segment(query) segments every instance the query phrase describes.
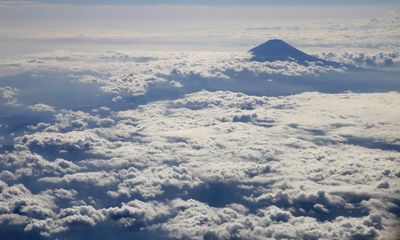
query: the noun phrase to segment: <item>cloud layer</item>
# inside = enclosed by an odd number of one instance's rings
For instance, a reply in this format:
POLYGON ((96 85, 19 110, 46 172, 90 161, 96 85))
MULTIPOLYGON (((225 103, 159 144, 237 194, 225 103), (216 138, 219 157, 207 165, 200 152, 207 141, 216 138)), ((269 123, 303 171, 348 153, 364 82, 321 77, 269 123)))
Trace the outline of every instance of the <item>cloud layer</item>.
MULTIPOLYGON (((0 220, 3 237, 18 229, 27 234, 54 238, 107 227, 109 232, 120 232, 123 239, 133 236, 162 236, 166 238, 217 239, 237 238, 242 239, 394 239, 395 229, 398 229, 399 200, 398 195, 400 173, 398 169, 400 142, 395 130, 399 128, 399 93, 371 94, 333 94, 307 93, 284 97, 256 97, 241 93, 200 91, 176 100, 154 102, 132 110, 112 111, 103 108, 89 113, 67 110, 57 111, 53 123, 38 123, 28 132, 16 137, 13 151, 3 151, 0 162, 1 210, 0 220)), ((49 106, 36 105, 34 109, 49 111, 49 106)))
POLYGON ((116 239, 197 239, 395 239, 400 209, 399 186, 400 171, 399 106, 398 56, 396 52, 370 53, 320 54, 324 57, 359 66, 332 67, 317 63, 306 66, 289 61, 251 62, 248 54, 195 52, 117 52, 91 53, 59 51, 12 59, 1 59, 0 100, 0 239, 116 239))

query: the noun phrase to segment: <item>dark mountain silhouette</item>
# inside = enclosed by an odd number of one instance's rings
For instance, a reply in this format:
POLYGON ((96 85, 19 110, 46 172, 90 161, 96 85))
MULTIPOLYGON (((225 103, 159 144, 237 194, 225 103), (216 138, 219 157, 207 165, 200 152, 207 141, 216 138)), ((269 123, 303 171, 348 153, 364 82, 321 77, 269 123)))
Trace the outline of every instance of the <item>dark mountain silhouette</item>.
POLYGON ((338 66, 342 66, 342 64, 335 62, 325 60, 309 55, 304 52, 299 50, 285 42, 281 40, 277 39, 272 39, 254 48, 249 51, 253 55, 251 59, 253 61, 267 62, 278 61, 294 61, 298 63, 303 65, 307 65, 312 62, 316 62, 325 65, 338 66))

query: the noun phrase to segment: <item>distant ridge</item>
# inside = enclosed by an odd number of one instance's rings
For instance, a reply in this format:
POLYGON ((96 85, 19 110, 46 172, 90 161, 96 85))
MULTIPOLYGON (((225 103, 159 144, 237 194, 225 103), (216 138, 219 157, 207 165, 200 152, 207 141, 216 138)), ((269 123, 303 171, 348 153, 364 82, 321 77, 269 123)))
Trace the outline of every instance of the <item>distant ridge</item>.
POLYGON ((324 60, 310 55, 290 45, 284 41, 279 39, 272 39, 248 51, 253 55, 251 59, 253 61, 265 62, 280 61, 294 61, 298 63, 303 65, 307 65, 312 62, 317 62, 323 65, 338 66, 342 66, 342 64, 335 62, 324 60))

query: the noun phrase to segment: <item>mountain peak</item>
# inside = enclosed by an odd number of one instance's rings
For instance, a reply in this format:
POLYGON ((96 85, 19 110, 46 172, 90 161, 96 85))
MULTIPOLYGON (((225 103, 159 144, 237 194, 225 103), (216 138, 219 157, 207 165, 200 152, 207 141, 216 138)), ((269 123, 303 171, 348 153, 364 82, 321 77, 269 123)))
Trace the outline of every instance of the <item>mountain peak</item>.
POLYGON ((278 39, 272 39, 254 48, 249 51, 253 55, 252 60, 254 61, 258 61, 262 62, 267 61, 295 61, 301 64, 305 64, 308 62, 317 62, 319 61, 324 62, 324 60, 318 58, 307 54, 299 50, 282 40, 278 39))
POLYGON ((285 46, 290 46, 289 44, 284 41, 280 39, 271 39, 266 42, 261 45, 270 45, 274 44, 278 46, 280 45, 285 46))

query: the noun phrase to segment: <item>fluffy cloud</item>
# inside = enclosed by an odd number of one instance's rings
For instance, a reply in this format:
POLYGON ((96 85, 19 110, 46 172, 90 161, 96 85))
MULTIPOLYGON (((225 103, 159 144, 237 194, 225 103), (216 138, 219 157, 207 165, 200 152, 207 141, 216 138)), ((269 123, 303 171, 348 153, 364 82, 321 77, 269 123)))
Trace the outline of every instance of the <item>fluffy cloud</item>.
POLYGON ((110 228, 125 234, 137 232, 150 236, 166 236, 170 238, 219 239, 237 238, 248 239, 328 238, 355 239, 394 239, 394 229, 398 228, 398 172, 399 144, 395 129, 399 128, 398 120, 398 93, 366 94, 345 93, 341 94, 306 93, 284 97, 256 97, 241 93, 200 91, 176 100, 160 101, 140 106, 135 109, 112 112, 107 108, 99 108, 90 113, 68 110, 57 110, 54 122, 18 137, 13 151, 3 152, 1 156, 1 221, 7 233, 8 226, 19 226, 27 233, 40 233, 43 238, 51 238, 76 231, 76 226, 86 229, 94 229, 108 223, 110 228))
POLYGON ((319 54, 322 58, 340 62, 357 66, 366 67, 397 67, 400 63, 400 54, 396 51, 391 51, 389 52, 379 52, 374 54, 368 53, 366 54, 362 52, 346 52, 341 54, 337 54, 332 52, 319 54))
POLYGON ((16 72, 35 71, 42 72, 52 70, 58 72, 64 72, 73 73, 71 77, 75 78, 84 83, 100 84, 103 91, 128 97, 145 95, 149 92, 154 92, 162 90, 172 91, 189 92, 195 89, 200 90, 209 84, 212 88, 224 89, 224 85, 230 84, 228 80, 233 80, 242 75, 247 75, 246 78, 259 80, 256 76, 282 76, 287 78, 305 76, 311 77, 331 73, 344 73, 347 68, 337 68, 316 64, 306 66, 287 61, 265 62, 250 62, 248 54, 238 53, 209 53, 203 52, 199 53, 189 52, 130 52, 124 53, 112 52, 93 54, 59 51, 46 54, 38 54, 24 60, 19 60, 12 64, 7 59, 0 63, 6 70, 11 64, 16 72), (121 59, 120 55, 125 56, 121 59))
POLYGON ((35 104, 31 106, 30 105, 30 109, 33 111, 40 112, 52 112, 54 111, 54 107, 48 105, 46 104, 39 103, 35 104))
POLYGON ((14 88, 7 86, 3 87, 0 87, 0 97, 2 98, 2 102, 1 105, 5 105, 5 106, 9 105, 14 106, 19 106, 20 104, 18 101, 19 90, 16 88, 14 88))

